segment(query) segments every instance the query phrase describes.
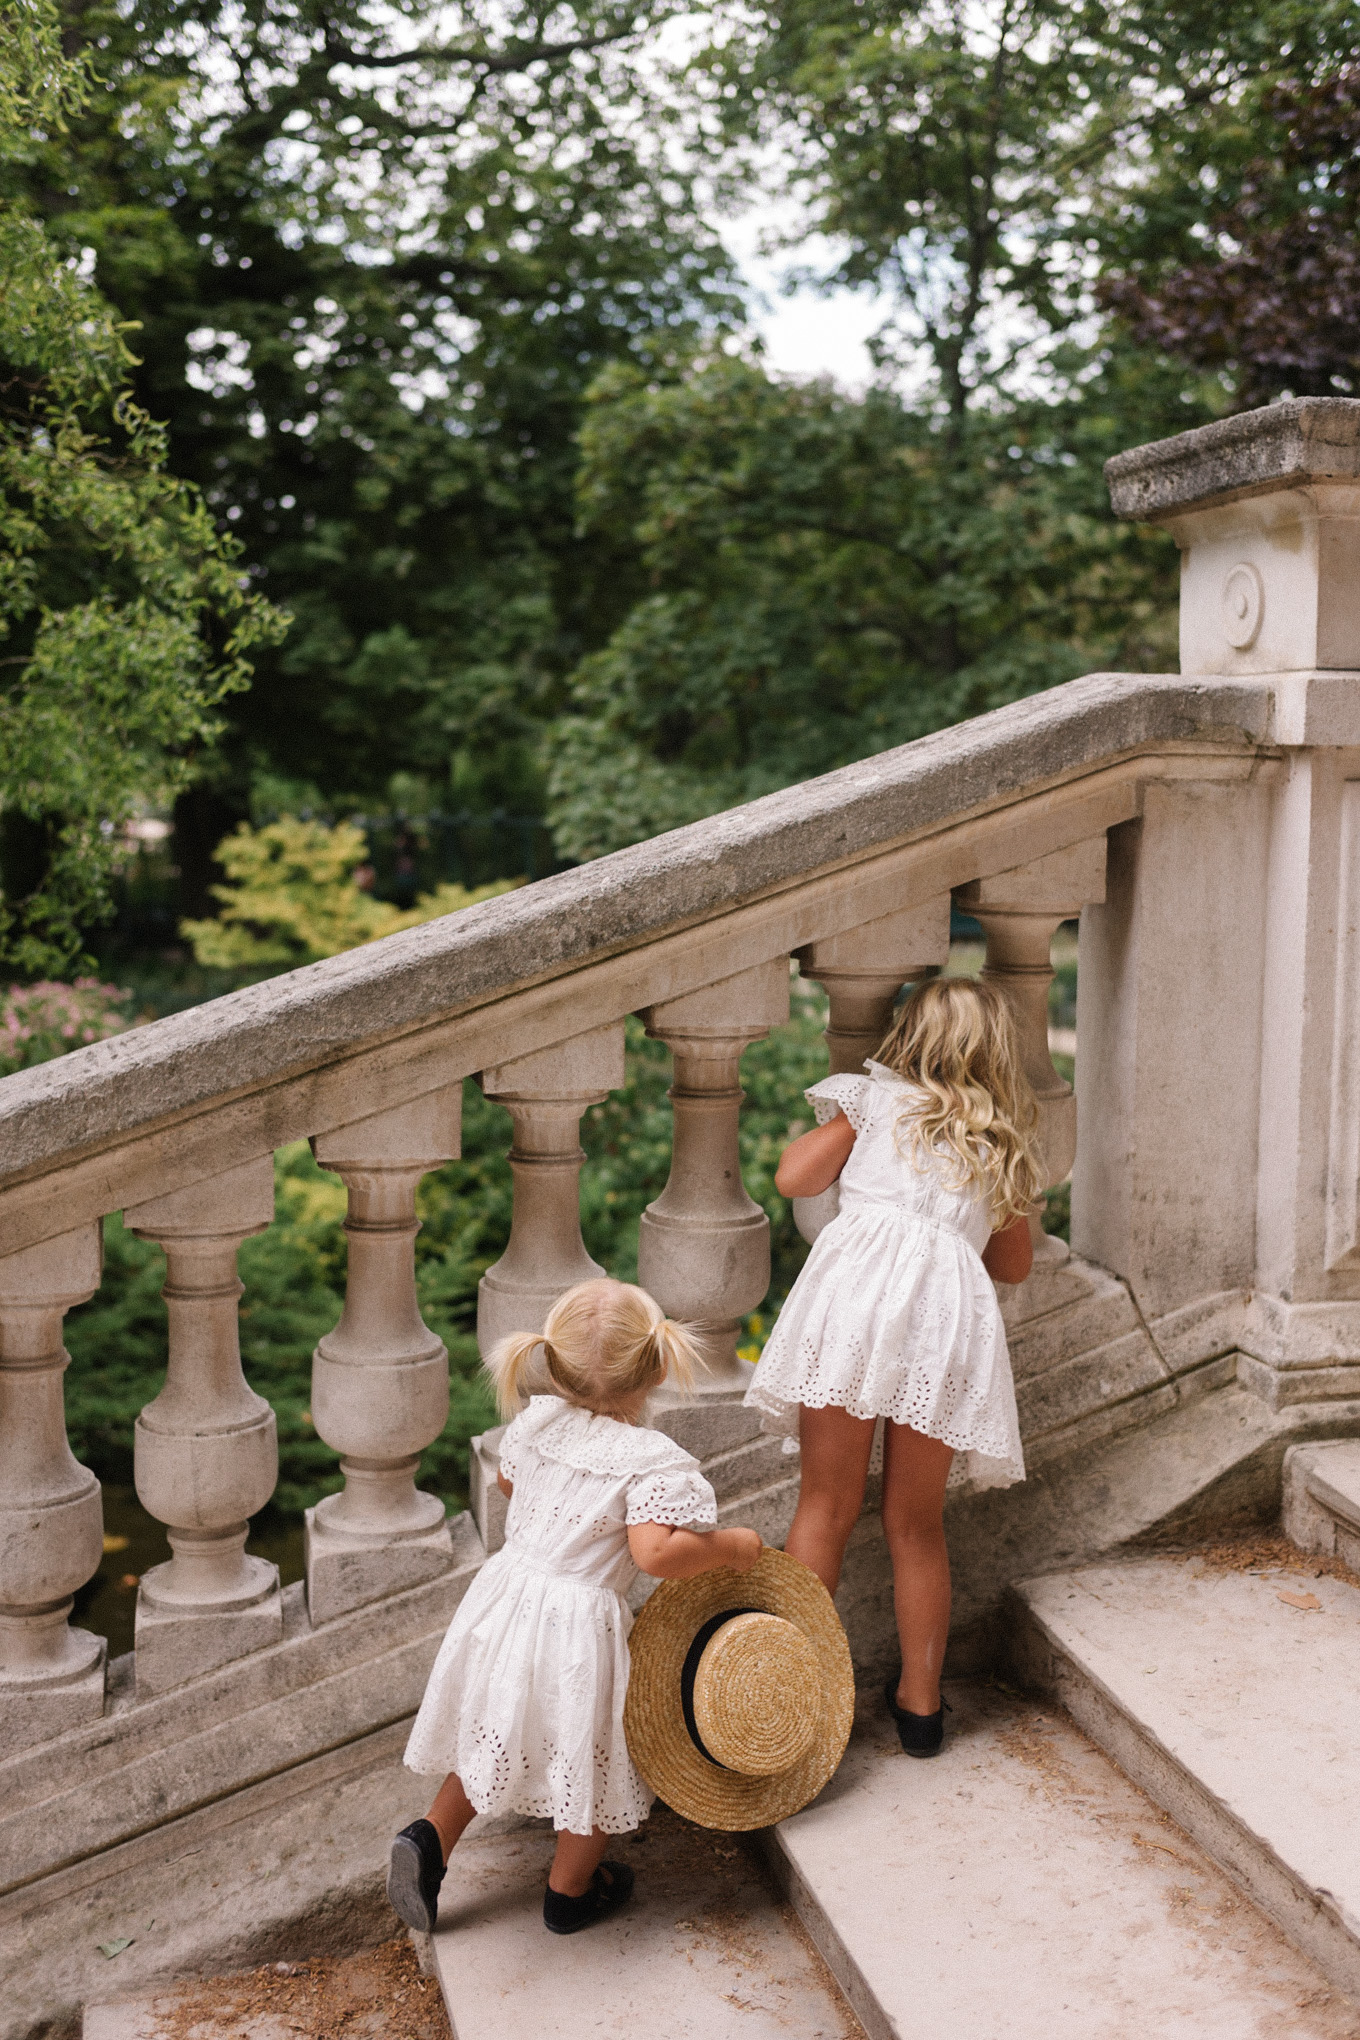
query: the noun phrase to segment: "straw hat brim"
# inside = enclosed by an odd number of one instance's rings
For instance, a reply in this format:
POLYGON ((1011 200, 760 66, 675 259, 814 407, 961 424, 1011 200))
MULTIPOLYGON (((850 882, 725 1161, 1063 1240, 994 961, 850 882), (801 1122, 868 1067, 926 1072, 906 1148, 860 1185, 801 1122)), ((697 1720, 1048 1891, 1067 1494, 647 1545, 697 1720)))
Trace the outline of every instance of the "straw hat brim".
POLYGON ((753 1570, 713 1570, 684 1581, 664 1581, 644 1605, 630 1636, 631 1668, 623 1718, 630 1756, 646 1783, 671 1809, 702 1826, 731 1832, 751 1831, 785 1819, 811 1801, 835 1772, 850 1736, 856 1695, 848 1641, 828 1592, 811 1569, 777 1549, 766 1548, 753 1570), (821 1675, 821 1707, 816 1731, 805 1753, 790 1769, 775 1776, 747 1776, 711 1762, 696 1745, 685 1722, 681 1694, 682 1670, 695 1635, 706 1622, 729 1609, 763 1611, 795 1623, 814 1647, 821 1675))

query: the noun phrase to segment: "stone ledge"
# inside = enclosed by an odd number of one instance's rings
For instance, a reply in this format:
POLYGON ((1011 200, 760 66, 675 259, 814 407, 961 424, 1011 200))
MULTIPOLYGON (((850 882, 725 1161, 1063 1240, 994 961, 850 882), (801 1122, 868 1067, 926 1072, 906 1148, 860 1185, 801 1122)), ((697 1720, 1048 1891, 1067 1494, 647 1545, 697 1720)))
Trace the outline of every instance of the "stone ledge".
MULTIPOLYGON (((264 982, 0 1081, 0 1187, 17 1184, 219 1103, 303 1078, 385 1043, 395 1065, 419 1052, 418 1031, 769 896, 902 843, 1011 806, 1027 795, 1146 751, 1209 744, 1249 748, 1264 739, 1270 711, 1270 690, 1250 681, 1187 680, 1175 675, 1094 674, 452 915, 264 982)), ((119 1188, 110 1180, 101 1209, 119 1208, 119 1188)), ((270 1126, 264 1146, 294 1135, 270 1126)), ((359 1097, 356 1113, 377 1109, 359 1097)))
MULTIPOLYGON (((113 1691, 104 1716, 0 1763, 0 1890, 9 1889, 142 1833, 359 1738, 415 1711, 439 1641, 485 1554, 468 1517, 453 1518, 456 1565, 439 1579, 312 1630, 298 1586, 285 1591, 287 1626, 284 1640, 163 1695, 141 1700, 113 1691)), ((116 1661, 117 1672, 130 1667, 131 1658, 116 1661)))
POLYGON ((1212 503, 1226 503, 1260 493, 1322 481, 1360 481, 1360 400, 1336 398, 1288 399, 1120 453, 1107 461, 1104 471, 1115 516, 1132 521, 1151 521, 1212 503))

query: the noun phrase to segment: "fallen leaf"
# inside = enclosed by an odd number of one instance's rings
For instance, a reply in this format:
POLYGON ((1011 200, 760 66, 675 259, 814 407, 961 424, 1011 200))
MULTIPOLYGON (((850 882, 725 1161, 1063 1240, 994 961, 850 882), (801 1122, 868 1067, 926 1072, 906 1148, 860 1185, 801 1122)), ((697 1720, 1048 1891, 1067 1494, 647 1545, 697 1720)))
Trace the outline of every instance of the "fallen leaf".
POLYGON ((133 1937, 126 1937, 117 1939, 98 1945, 99 1952, 108 1959, 114 1958, 133 1944, 133 1937))
POLYGON ((1322 1603, 1315 1594, 1305 1592, 1280 1591, 1276 1597, 1283 1602, 1302 1611, 1315 1611, 1321 1609, 1322 1603))
POLYGON ((102 1544, 103 1551, 107 1554, 127 1549, 131 1541, 129 1537, 125 1536, 106 1533, 103 1537, 102 1544))

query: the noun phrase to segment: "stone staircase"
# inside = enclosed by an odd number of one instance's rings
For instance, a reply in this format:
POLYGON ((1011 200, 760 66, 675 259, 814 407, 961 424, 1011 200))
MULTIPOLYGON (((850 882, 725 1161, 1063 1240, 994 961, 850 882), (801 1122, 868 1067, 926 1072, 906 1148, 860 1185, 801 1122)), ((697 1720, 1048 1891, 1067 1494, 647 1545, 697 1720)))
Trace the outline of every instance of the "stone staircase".
MULTIPOLYGON (((1321 1571, 1315 1577, 1266 1563, 1238 1571, 1175 1558, 1143 1557, 1058 1573, 1022 1584, 1014 1593, 1014 1660, 1027 1683, 1050 1696, 1323 1968, 1337 1987, 1360 1997, 1360 1754, 1353 1731, 1355 1697, 1360 1688, 1360 1583, 1321 1571)), ((1296 1446, 1286 1454, 1284 1523, 1302 1549, 1345 1561, 1360 1550, 1360 1443, 1338 1442, 1296 1446)))
MULTIPOLYGON (((952 1681, 950 1737, 940 1760, 918 1765, 900 1755, 875 1686, 866 1683, 846 1763, 815 1805, 762 1838, 695 1831, 663 1809, 617 1852, 638 1869, 638 1899, 619 1919, 571 1943, 553 1941, 538 1922, 551 1835, 542 1822, 494 1822, 459 1848, 442 1898, 440 1929, 420 1953, 440 1982, 456 2040, 508 2040, 546 2029, 567 2040, 651 2032, 660 2040, 957 2040, 1129 2040, 1356 2040, 1360 2033, 1360 1762, 1350 1724, 1360 1677, 1360 1585, 1344 1575, 1360 1534, 1360 1441, 1291 1445, 1284 1455, 1284 1524, 1315 1567, 1265 1539, 1259 1562, 1233 1566, 1212 1554, 1135 1552, 1028 1580, 1012 1592, 1003 1617, 1018 1690, 994 1680, 952 1681)), ((252 1874, 364 1816, 367 1843, 345 1845, 371 1883, 391 1825, 422 1792, 396 1770, 398 1737, 390 1730, 376 1768, 337 1791, 257 1811, 257 1826, 205 1834, 228 1904, 244 1905, 252 1874)), ((721 1492, 748 1515, 763 1493, 777 1517, 789 1507, 787 1471, 731 1404, 674 1420, 700 1423, 721 1492)), ((87 2033, 158 2040, 173 1997, 89 2010, 87 2033)), ((495 1435, 477 1445, 483 1469, 495 1468, 495 1435)))

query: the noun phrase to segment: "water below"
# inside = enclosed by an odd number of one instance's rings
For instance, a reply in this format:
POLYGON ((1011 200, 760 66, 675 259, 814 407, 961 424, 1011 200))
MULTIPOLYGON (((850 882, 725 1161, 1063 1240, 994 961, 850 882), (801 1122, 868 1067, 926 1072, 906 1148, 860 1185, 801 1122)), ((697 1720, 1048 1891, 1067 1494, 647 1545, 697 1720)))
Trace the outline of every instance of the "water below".
MULTIPOLYGON (((131 1486, 103 1486, 104 1526, 104 1553, 98 1572, 74 1597, 73 1622, 107 1638, 110 1659, 133 1650, 137 1588, 143 1573, 172 1556, 163 1526, 145 1511, 131 1486)), ((245 1549, 278 1564, 284 1586, 303 1577, 303 1523, 271 1509, 255 1519, 245 1549)))

